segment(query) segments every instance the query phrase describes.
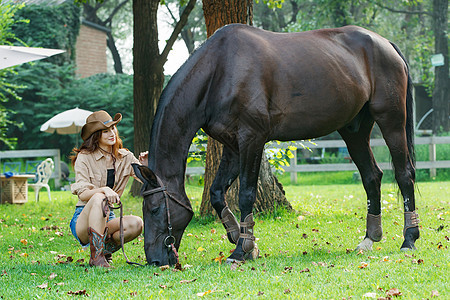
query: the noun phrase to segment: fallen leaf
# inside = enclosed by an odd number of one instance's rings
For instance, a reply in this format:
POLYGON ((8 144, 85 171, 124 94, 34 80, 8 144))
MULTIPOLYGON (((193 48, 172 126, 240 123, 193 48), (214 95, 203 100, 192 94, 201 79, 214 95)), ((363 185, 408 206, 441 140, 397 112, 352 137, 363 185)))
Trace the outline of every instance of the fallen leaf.
POLYGON ((389 296, 393 296, 397 297, 402 295, 402 293, 398 290, 400 289, 394 288, 391 289, 387 291, 386 292, 387 295, 389 296))
POLYGON ((290 289, 286 289, 285 291, 284 289, 284 294, 288 294, 292 291, 290 289))
POLYGON ((170 268, 170 266, 168 265, 164 265, 159 267, 161 271, 164 271, 170 268))
POLYGON ((265 292, 259 291, 257 295, 257 296, 261 296, 265 294, 263 293, 265 292))
POLYGON ((299 273, 308 272, 310 272, 309 268, 306 268, 301 270, 300 269, 299 273))
POLYGON ((208 291, 195 294, 199 297, 202 297, 212 292, 212 290, 208 290, 208 291))
POLYGON ((365 294, 364 293, 363 297, 370 298, 377 298, 377 294, 373 292, 370 292, 365 294))
POLYGON ((57 274, 55 273, 51 273, 49 277, 50 281, 51 280, 57 277, 57 274))
POLYGON ((211 234, 216 234, 216 230, 214 228, 212 229, 211 230, 211 234))
POLYGON ((21 253, 20 256, 23 257, 28 257, 28 254, 26 253, 21 253))
POLYGON ((135 291, 136 292, 132 292, 131 291, 130 296, 137 296, 137 292, 135 291))
POLYGON ((89 294, 87 294, 86 289, 82 289, 84 290, 80 290, 73 292, 74 291, 70 291, 66 294, 71 295, 82 295, 89 296, 89 294))
POLYGON ((434 290, 431 292, 431 297, 438 297, 439 296, 439 292, 434 290))
POLYGON ((159 285, 159 287, 163 289, 167 289, 169 287, 166 285, 159 285))
POLYGON ((195 279, 187 280, 181 280, 180 283, 182 284, 187 283, 191 283, 196 281, 197 279, 196 277, 195 279))
POLYGON ((43 283, 43 284, 37 286, 37 288, 44 289, 45 289, 49 286, 48 285, 47 283, 43 283))
POLYGON ((361 263, 362 264, 357 267, 361 269, 368 267, 368 263, 364 262, 361 262, 361 263))
POLYGON ((123 283, 128 283, 129 281, 125 279, 124 281, 123 279, 123 283))
POLYGON ((197 250, 197 252, 201 252, 206 250, 204 248, 200 246, 197 250))
POLYGON ((20 241, 23 245, 27 245, 28 243, 26 239, 21 239, 20 241))

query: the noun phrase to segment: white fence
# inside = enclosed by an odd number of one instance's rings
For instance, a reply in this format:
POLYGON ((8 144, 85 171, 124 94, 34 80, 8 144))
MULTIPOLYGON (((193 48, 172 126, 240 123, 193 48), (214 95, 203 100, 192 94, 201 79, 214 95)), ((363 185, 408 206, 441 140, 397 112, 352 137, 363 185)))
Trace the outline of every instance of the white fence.
MULTIPOLYGON (((430 176, 436 176, 436 168, 450 168, 450 160, 446 160, 436 161, 436 144, 450 144, 450 137, 439 137, 431 136, 429 137, 415 137, 415 145, 429 145, 429 161, 416 161, 416 169, 430 169, 430 176)), ((291 182, 297 182, 297 172, 310 172, 343 171, 356 171, 357 169, 355 163, 336 163, 302 164, 297 164, 297 160, 296 151, 293 151, 294 157, 290 162, 290 166, 284 167, 285 172, 291 173, 291 182)), ((314 140, 315 145, 304 141, 303 144, 311 149, 320 148, 318 149, 329 148, 346 148, 345 142, 342 140, 314 140)), ((302 149, 303 147, 301 142, 291 142, 289 143, 281 143, 279 144, 273 143, 272 148, 280 148, 284 149, 293 146, 302 149)), ((199 174, 204 174, 204 167, 191 167, 186 170, 186 175, 199 174)), ((370 143, 371 147, 386 146, 384 139, 372 139, 370 143)), ((389 163, 382 162, 377 164, 383 170, 391 170, 393 166, 389 163)))

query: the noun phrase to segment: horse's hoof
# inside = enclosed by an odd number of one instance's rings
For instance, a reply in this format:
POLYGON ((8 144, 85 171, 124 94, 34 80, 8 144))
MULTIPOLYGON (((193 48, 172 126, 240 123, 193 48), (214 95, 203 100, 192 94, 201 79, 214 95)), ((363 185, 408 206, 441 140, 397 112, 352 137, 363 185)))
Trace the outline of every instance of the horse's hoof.
POLYGON ((415 242, 420 236, 419 228, 417 227, 414 227, 406 229, 404 236, 405 239, 404 240, 400 249, 403 251, 414 250, 416 250, 415 243, 415 242))
POLYGON ((374 242, 369 238, 367 237, 356 247, 355 251, 361 251, 359 250, 368 251, 372 251, 372 247, 374 242))
POLYGON ((226 260, 226 263, 230 263, 228 264, 235 263, 239 263, 243 262, 247 260, 253 260, 259 257, 259 250, 256 244, 252 251, 247 253, 243 252, 240 254, 236 251, 231 254, 226 260))
POLYGON ((400 249, 402 251, 412 251, 417 250, 417 249, 414 244, 414 243, 409 242, 405 240, 402 245, 400 249))

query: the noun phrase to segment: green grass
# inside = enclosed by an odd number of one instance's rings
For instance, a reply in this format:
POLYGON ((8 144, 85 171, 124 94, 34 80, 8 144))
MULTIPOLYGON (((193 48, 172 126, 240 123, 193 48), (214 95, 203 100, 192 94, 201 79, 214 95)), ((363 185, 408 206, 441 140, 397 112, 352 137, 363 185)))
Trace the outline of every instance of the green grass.
MULTIPOLYGON (((296 212, 289 213, 281 211, 256 217, 255 233, 262 258, 235 267, 214 260, 224 254, 225 258, 234 247, 224 239, 224 229, 219 222, 195 217, 187 229, 179 252, 184 271, 165 270, 155 267, 129 267, 121 254, 114 254, 113 268, 109 270, 86 267, 90 255, 72 237, 68 226, 76 201, 75 197, 68 192, 52 192, 53 201, 49 202, 43 192, 39 203, 31 201, 23 205, 0 205, 0 299, 73 298, 68 293, 83 290, 92 298, 122 299, 199 298, 198 293, 207 293, 204 298, 259 298, 266 299, 283 298, 306 299, 360 299, 372 292, 377 297, 386 297, 386 291, 396 287, 402 294, 401 299, 431 298, 433 291, 438 291, 440 299, 448 299, 450 295, 449 279, 450 269, 449 240, 449 202, 450 182, 427 182, 418 184, 417 206, 421 222, 421 237, 416 244, 418 251, 401 253, 403 214, 396 187, 391 184, 383 184, 382 189, 384 239, 374 245, 374 251, 360 254, 350 251, 363 239, 365 227, 365 194, 361 184, 354 184, 285 186, 286 194, 296 212), (74 260, 66 264, 68 256, 74 260), (184 279, 192 282, 182 283, 184 279)), ((125 246, 129 258, 134 261, 145 262, 142 238, 125 246)), ((123 200, 126 214, 142 215, 140 199, 126 196, 123 200)), ((196 211, 199 207, 202 190, 200 186, 188 186, 187 191, 196 211)), ((28 199, 35 199, 31 191, 28 199)))

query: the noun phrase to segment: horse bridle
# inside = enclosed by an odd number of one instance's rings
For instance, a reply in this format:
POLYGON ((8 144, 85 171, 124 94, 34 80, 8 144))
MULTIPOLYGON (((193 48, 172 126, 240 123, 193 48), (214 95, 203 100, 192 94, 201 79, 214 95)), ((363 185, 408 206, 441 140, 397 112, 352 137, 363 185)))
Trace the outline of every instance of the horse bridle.
POLYGON ((164 244, 168 249, 168 250, 173 252, 176 258, 176 264, 179 265, 179 258, 178 253, 174 245, 176 241, 175 237, 172 234, 172 230, 173 230, 171 222, 171 216, 169 206, 169 199, 170 199, 187 210, 192 214, 194 214, 192 207, 185 204, 177 199, 168 192, 166 187, 158 176, 155 174, 159 187, 153 188, 155 189, 147 190, 142 192, 142 196, 144 197, 158 193, 162 192, 164 194, 166 210, 167 218, 168 237, 167 235, 164 240, 164 244))

